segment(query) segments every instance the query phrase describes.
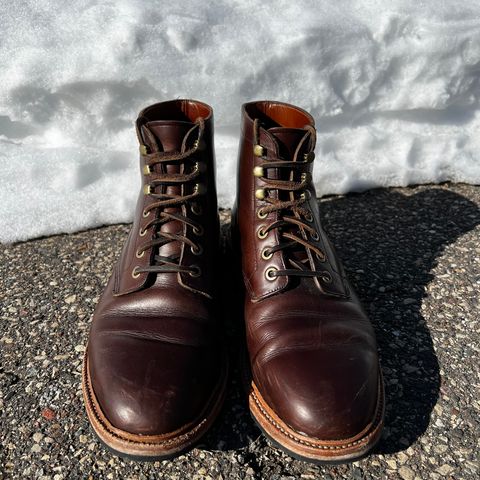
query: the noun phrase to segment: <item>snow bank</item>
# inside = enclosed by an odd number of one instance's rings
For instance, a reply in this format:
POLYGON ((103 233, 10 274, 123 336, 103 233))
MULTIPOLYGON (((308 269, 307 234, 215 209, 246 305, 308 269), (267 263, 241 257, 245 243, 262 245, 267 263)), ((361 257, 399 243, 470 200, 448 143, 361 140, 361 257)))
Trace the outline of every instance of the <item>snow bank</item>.
POLYGON ((342 193, 374 187, 449 180, 480 183, 479 86, 480 60, 480 3, 467 0, 391 0, 272 2, 252 0, 170 2, 133 0, 30 1, 1 3, 0 10, 0 241, 7 242, 55 233, 73 231, 102 224, 130 221, 139 183, 133 122, 139 109, 152 102, 178 97, 198 98, 214 106, 216 117, 216 138, 220 205, 230 206, 234 193, 234 175, 241 103, 254 99, 275 99, 295 103, 314 113, 319 130, 315 179, 319 194, 342 193))

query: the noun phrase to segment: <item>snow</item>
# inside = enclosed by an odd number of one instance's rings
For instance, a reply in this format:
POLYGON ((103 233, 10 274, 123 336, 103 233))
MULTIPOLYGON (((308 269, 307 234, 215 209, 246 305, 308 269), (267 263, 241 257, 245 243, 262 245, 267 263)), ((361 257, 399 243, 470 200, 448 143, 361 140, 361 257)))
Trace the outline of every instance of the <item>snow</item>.
POLYGON ((251 0, 169 2, 133 0, 24 1, 0 4, 0 242, 8 242, 131 220, 139 185, 137 149, 133 122, 139 110, 150 103, 173 98, 193 97, 213 105, 216 122, 217 175, 220 205, 229 206, 233 201, 241 103, 255 99, 276 99, 303 106, 315 116, 319 132, 315 178, 318 194, 343 193, 377 187, 452 180, 480 184, 480 83, 480 3, 469 0, 389 0, 270 2, 251 0))

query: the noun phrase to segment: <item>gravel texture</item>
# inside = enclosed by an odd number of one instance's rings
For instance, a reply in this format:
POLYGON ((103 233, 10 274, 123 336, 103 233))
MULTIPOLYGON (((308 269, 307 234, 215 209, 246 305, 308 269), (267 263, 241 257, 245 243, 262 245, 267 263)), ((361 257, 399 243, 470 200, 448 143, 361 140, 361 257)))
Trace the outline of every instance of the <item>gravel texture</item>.
MULTIPOLYGON (((237 360, 241 342, 241 328, 229 302, 225 308, 226 330, 233 363, 228 399, 219 420, 197 449, 172 461, 141 463, 123 460, 108 453, 93 436, 84 412, 80 386, 82 357, 93 309, 118 255, 129 227, 121 224, 71 235, 63 235, 0 247, 0 478, 49 479, 83 478, 132 479, 168 478, 177 479, 331 479, 335 478, 466 479, 479 478, 480 399, 479 388, 480 186, 447 185, 392 189, 322 199, 321 208, 324 223, 373 322, 377 334, 387 393, 386 426, 384 436, 373 455, 351 465, 315 466, 292 459, 270 446, 248 415, 237 360)), ((225 258, 225 285, 234 275, 229 258, 225 258)), ((229 212, 222 212, 226 232, 229 212)))

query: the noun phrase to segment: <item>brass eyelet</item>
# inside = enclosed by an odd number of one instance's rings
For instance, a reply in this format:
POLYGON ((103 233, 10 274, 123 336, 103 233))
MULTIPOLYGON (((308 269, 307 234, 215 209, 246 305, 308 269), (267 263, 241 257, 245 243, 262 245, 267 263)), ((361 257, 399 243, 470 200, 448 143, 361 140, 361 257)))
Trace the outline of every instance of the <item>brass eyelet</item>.
POLYGON ((306 172, 302 172, 301 177, 301 182, 305 182, 308 178, 308 173, 306 172))
POLYGON ((200 151, 204 150, 205 146, 205 144, 202 140, 196 139, 198 140, 195 140, 193 145, 196 150, 200 151))
POLYGON ((319 236, 318 232, 315 231, 314 233, 311 233, 311 237, 314 241, 318 241, 320 237, 319 236))
POLYGON ((259 239, 264 239, 268 236, 268 232, 266 231, 264 231, 263 227, 260 227, 257 232, 257 235, 259 239))
POLYGON ((146 235, 147 231, 146 229, 140 228, 139 233, 140 236, 142 237, 146 235))
POLYGON ((260 189, 262 188, 255 190, 255 197, 259 200, 264 200, 266 195, 265 189, 260 189))
POLYGON ((191 211, 193 214, 198 216, 202 214, 202 207, 196 203, 191 205, 191 211))
POLYGON ((305 201, 305 200, 309 200, 311 197, 311 192, 308 190, 306 190, 300 194, 300 198, 305 201))
POLYGON ((141 258, 145 255, 145 251, 141 251, 141 253, 138 249, 136 252, 136 256, 137 258, 141 258))
POLYGON ((272 273, 277 271, 277 268, 273 267, 269 267, 265 272, 265 278, 270 281, 274 281, 276 279, 276 275, 272 275, 272 273))
POLYGON ((269 250, 268 248, 264 248, 262 251, 261 255, 262 259, 267 260, 271 259, 273 256, 273 252, 269 252, 269 250))
POLYGON ((146 218, 150 215, 151 211, 150 210, 146 211, 144 209, 142 214, 144 218, 146 218))
POLYGON ((139 144, 139 149, 140 155, 147 155, 148 153, 148 149, 146 145, 141 144, 140 146, 139 144))
POLYGON ((133 278, 138 278, 141 274, 141 272, 137 272, 138 268, 139 267, 135 266, 132 272, 132 274, 131 274, 133 278))
POLYGON ((263 157, 265 154, 265 148, 262 146, 258 144, 255 144, 253 148, 253 154, 257 157, 263 157))
POLYGON ((260 166, 255 166, 253 170, 253 176, 256 177, 263 177, 264 175, 264 169, 260 166))
POLYGON ((144 186, 143 191, 144 195, 150 195, 152 192, 153 191, 151 186, 152 185, 148 184, 144 186))
POLYGON ((152 172, 151 167, 148 165, 144 165, 143 168, 143 174, 146 175, 150 175, 152 172))
POLYGON ((192 247, 191 248, 192 255, 193 254, 197 256, 201 255, 203 253, 203 249, 201 245, 196 245, 196 248, 192 247))
POLYGON ((304 215, 304 217, 307 222, 311 222, 313 221, 313 217, 311 213, 309 211, 308 213, 304 215))
POLYGON ((197 226, 199 227, 192 227, 192 230, 195 235, 199 236, 203 236, 204 232, 204 228, 201 226, 197 226))
POLYGON ((192 277, 199 277, 201 274, 202 273, 200 267, 196 265, 193 265, 189 268, 193 269, 187 273, 192 277))
POLYGON ((265 212, 261 209, 260 208, 257 212, 257 216, 259 219, 263 219, 267 218, 268 214, 268 213, 265 212))
POLYGON ((194 188, 194 193, 201 195, 205 194, 206 190, 205 184, 197 183, 194 188))
POLYGON ((202 162, 196 161, 194 165, 193 172, 194 173, 203 173, 205 170, 205 164, 202 162))
POLYGON ((302 157, 304 157, 304 161, 307 163, 312 162, 315 158, 315 153, 312 151, 307 153, 302 157))

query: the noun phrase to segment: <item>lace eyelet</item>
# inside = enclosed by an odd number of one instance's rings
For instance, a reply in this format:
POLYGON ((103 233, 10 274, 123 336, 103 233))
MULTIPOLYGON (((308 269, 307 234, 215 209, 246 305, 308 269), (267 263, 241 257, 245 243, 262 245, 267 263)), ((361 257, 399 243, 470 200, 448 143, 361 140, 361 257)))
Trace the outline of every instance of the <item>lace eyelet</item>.
POLYGON ((190 275, 190 276, 195 278, 200 276, 202 272, 201 271, 200 267, 196 265, 193 265, 189 268, 193 269, 187 273, 190 275))
POLYGON ((257 213, 257 217, 260 219, 265 219, 268 215, 268 213, 266 213, 261 209, 259 209, 257 213))
POLYGON ((307 153, 303 155, 304 159, 304 162, 307 163, 312 162, 315 158, 315 153, 312 151, 307 153))
POLYGON ((139 232, 139 236, 143 237, 144 236, 146 235, 147 231, 146 229, 140 228, 139 232))
POLYGON ((202 140, 198 139, 196 140, 195 140, 193 145, 195 149, 199 151, 203 151, 205 148, 205 144, 202 140))
POLYGON ((268 260, 272 258, 273 256, 273 252, 269 252, 269 250, 268 248, 264 248, 262 251, 261 256, 263 260, 268 260))
POLYGON ((308 190, 306 190, 300 194, 300 198, 305 201, 310 199, 311 197, 311 192, 308 190))
POLYGON ((255 198, 259 200, 264 200, 266 196, 266 192, 265 189, 260 188, 255 191, 255 198))
POLYGON ((138 278, 141 274, 141 272, 138 272, 138 268, 139 267, 135 266, 132 272, 131 276, 134 278, 138 278))
POLYGON ((203 251, 203 249, 201 245, 197 245, 196 248, 192 247, 191 248, 192 255, 193 254, 197 256, 202 255, 203 251))
POLYGON ((142 214, 144 218, 146 218, 150 215, 151 211, 150 210, 146 211, 144 209, 142 214))
POLYGON ((253 170, 253 176, 259 178, 264 176, 264 169, 260 166, 255 166, 253 170))
POLYGON ((329 272, 323 272, 320 278, 324 281, 324 282, 328 284, 332 283, 332 277, 330 273, 329 272))
POLYGON ((311 238, 315 241, 318 241, 320 237, 319 236, 318 232, 315 231, 315 232, 311 234, 311 238))
POLYGON ((322 263, 324 263, 326 260, 326 256, 324 255, 319 255, 317 252, 315 255, 318 260, 322 263))
POLYGON ((194 173, 203 173, 205 170, 205 164, 202 162, 196 161, 194 165, 193 172, 194 173))
POLYGON ((204 228, 201 226, 197 226, 199 227, 192 227, 192 230, 195 235, 199 236, 203 236, 204 232, 204 228))
POLYGON ((274 267, 269 267, 265 272, 265 277, 268 281, 272 281, 276 280, 276 275, 271 275, 275 272, 279 270, 278 269, 274 267))
POLYGON ((137 258, 141 258, 145 255, 145 251, 144 250, 140 252, 138 249, 136 252, 136 256, 137 258))
POLYGON ((205 185, 201 183, 196 183, 194 187, 194 193, 198 195, 202 195, 206 193, 206 189, 205 185))
POLYGON ((152 187, 150 184, 148 184, 143 187, 143 191, 144 195, 149 195, 153 192, 152 187))
POLYGON ((263 227, 260 227, 257 232, 257 235, 259 239, 265 239, 268 235, 269 232, 264 231, 263 227))
POLYGON ((253 152, 254 156, 258 157, 262 157, 265 155, 266 151, 264 147, 258 144, 255 144, 253 148, 253 152))
POLYGON ((200 205, 196 204, 192 204, 191 207, 191 211, 193 214, 198 216, 202 214, 202 207, 200 205))
POLYGON ((307 222, 312 222, 313 220, 313 216, 309 211, 304 217, 307 222))

